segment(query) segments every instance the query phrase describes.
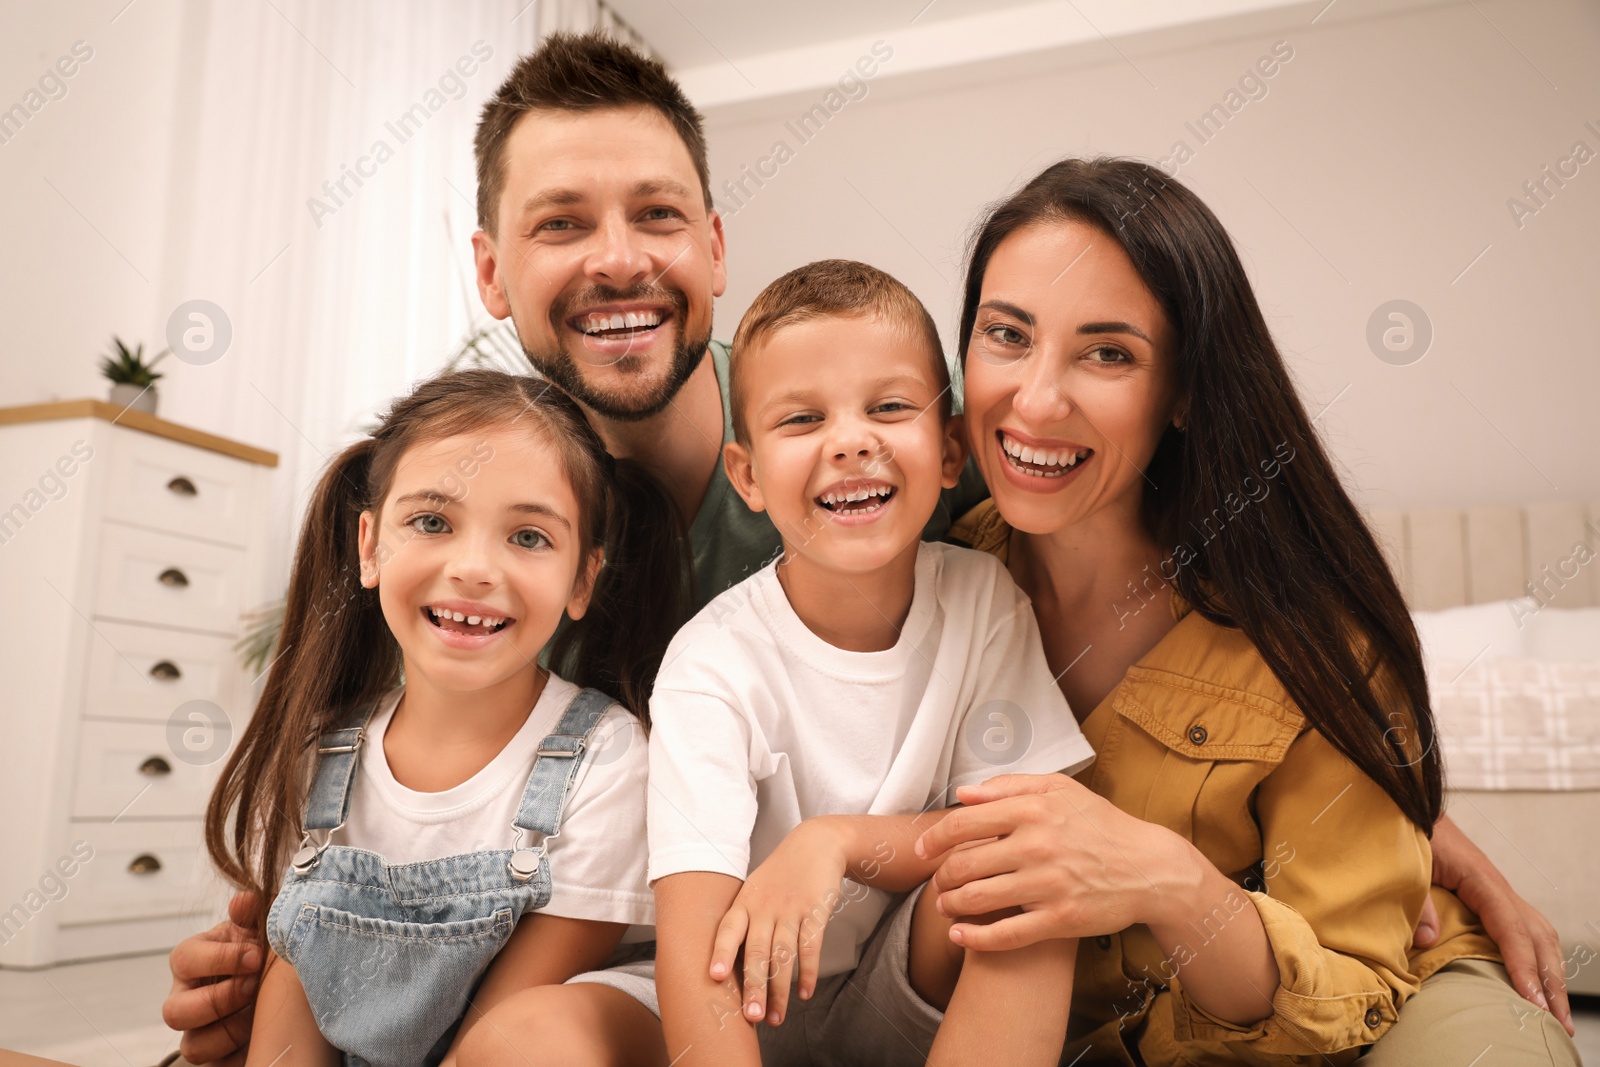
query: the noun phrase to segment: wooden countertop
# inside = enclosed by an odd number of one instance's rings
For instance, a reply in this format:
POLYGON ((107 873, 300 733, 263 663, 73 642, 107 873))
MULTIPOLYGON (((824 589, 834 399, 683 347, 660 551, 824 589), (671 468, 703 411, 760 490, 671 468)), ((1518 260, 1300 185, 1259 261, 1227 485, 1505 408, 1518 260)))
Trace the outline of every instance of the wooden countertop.
POLYGON ((97 418, 116 425, 162 437, 270 468, 278 465, 279 458, 276 453, 178 424, 140 411, 124 409, 105 400, 82 399, 0 408, 0 425, 89 417, 97 418))

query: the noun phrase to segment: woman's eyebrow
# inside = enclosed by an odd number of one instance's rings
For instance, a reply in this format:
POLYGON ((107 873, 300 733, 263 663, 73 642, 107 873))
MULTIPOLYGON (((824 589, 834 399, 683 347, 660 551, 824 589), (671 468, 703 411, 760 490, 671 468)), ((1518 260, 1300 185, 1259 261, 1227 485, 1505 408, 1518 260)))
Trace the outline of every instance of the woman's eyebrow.
POLYGON ((1121 321, 1085 322, 1076 329, 1078 334, 1123 333, 1134 335, 1153 345, 1146 333, 1133 324, 1121 321))
POLYGON ((997 311, 1010 315, 1023 321, 1031 326, 1035 320, 1031 314, 1017 305, 1001 300, 990 300, 980 304, 980 309, 988 309, 997 311))

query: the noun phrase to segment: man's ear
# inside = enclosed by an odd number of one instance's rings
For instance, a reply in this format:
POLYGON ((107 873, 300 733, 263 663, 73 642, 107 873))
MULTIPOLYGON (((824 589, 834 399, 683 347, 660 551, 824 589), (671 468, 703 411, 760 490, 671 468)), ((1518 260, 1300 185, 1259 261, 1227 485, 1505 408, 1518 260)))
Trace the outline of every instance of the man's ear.
POLYGON ((753 472, 753 461, 750 451, 746 446, 736 440, 725 443, 723 450, 723 464, 729 481, 751 510, 758 512, 765 510, 764 500, 753 472))
POLYGON ((954 488, 958 483, 968 456, 968 449, 965 431, 965 420, 963 415, 955 414, 946 420, 943 431, 941 473, 941 484, 944 489, 954 488))
POLYGON ((476 278, 481 300, 486 310, 496 319, 506 319, 511 313, 500 272, 495 240, 482 230, 478 230, 471 238, 474 252, 476 278))
POLYGON ((378 535, 378 526, 375 514, 370 511, 363 511, 359 518, 358 535, 360 570, 359 574, 361 585, 366 588, 377 588, 379 579, 379 569, 377 561, 378 535))
POLYGON ((722 296, 726 287, 726 265, 725 234, 723 222, 719 213, 714 210, 710 214, 709 219, 711 226, 711 249, 713 270, 712 293, 714 297, 722 296))
POLYGON ((566 613, 573 621, 582 618, 586 613, 591 601, 599 573, 604 561, 603 549, 596 549, 590 555, 588 560, 582 568, 566 607, 566 613))

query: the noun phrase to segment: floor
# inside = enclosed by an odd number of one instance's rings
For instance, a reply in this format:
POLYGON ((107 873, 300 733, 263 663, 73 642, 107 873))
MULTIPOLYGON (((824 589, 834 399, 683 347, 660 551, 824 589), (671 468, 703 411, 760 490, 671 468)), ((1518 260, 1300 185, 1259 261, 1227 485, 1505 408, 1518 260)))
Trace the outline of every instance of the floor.
MULTIPOLYGON (((165 955, 148 955, 70 965, 36 971, 0 970, 0 1049, 24 1052, 86 1067, 149 1067, 176 1047, 176 1036, 160 1022, 160 1005, 171 985, 165 955)), ((1600 1004, 1577 1015, 1577 1043, 1585 1063, 1600 1067, 1600 1004)), ((1491 1067, 1489 1060, 1479 1067, 1491 1067)))

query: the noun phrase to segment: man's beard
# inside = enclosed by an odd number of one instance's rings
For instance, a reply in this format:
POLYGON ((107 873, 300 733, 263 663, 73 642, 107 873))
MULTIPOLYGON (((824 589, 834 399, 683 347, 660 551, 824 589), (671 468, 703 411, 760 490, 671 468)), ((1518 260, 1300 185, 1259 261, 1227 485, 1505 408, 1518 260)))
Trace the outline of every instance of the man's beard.
MULTIPOLYGON (((678 332, 667 374, 657 385, 641 395, 594 387, 585 380, 579 364, 584 357, 571 352, 561 340, 552 351, 537 353, 522 342, 523 352, 540 375, 557 385, 587 408, 603 417, 621 421, 642 421, 664 411, 698 368, 709 346, 711 331, 709 325, 703 336, 694 339, 687 335, 687 300, 679 291, 656 292, 589 290, 581 304, 634 302, 653 296, 672 304, 673 322, 678 332)), ((565 338, 567 308, 580 301, 557 301, 552 305, 550 317, 556 338, 565 338)), ((641 356, 625 355, 608 364, 626 373, 631 372, 643 361, 641 356)))

